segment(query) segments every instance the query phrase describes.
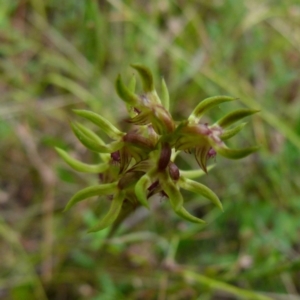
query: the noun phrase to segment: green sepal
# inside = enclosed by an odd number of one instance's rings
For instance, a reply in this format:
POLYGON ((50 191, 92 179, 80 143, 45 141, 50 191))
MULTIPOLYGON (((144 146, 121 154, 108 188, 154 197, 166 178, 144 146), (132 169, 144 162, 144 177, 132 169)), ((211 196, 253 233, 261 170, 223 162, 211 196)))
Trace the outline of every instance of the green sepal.
POLYGON ((170 101, 168 88, 164 79, 162 77, 161 92, 161 99, 162 103, 166 110, 169 110, 169 101, 170 101))
POLYGON ((183 207, 181 207, 177 210, 175 212, 177 215, 184 219, 193 223, 204 224, 205 222, 205 221, 192 215, 182 206, 183 207))
POLYGON ((234 136, 242 130, 247 123, 245 122, 246 123, 242 123, 230 129, 226 130, 224 130, 220 136, 221 140, 224 141, 229 139, 234 136))
POLYGON ((200 102, 193 111, 188 120, 190 121, 194 121, 195 119, 199 119, 198 120, 202 117, 205 112, 222 103, 235 100, 238 99, 232 97, 226 96, 220 95, 222 96, 216 96, 207 98, 200 102))
POLYGON ((138 96, 125 86, 122 80, 120 75, 118 75, 118 76, 115 83, 116 90, 120 98, 124 101, 131 106, 135 107, 140 105, 139 104, 140 100, 138 96))
POLYGON ((160 181, 162 188, 163 191, 167 194, 170 201, 172 207, 175 212, 179 211, 180 210, 182 206, 184 201, 179 189, 179 187, 169 178, 165 178, 165 175, 160 181))
POLYGON ((241 119, 256 113, 260 111, 259 110, 247 109, 241 109, 234 111, 226 115, 216 122, 216 124, 217 124, 223 128, 225 128, 238 121, 241 119))
POLYGON ((138 64, 131 64, 131 67, 135 69, 139 74, 142 80, 143 86, 143 90, 146 92, 151 92, 155 90, 153 76, 150 70, 146 67, 142 65, 138 64))
POLYGON ((96 164, 92 165, 84 163, 83 163, 80 161, 71 157, 67 152, 57 147, 55 147, 55 148, 57 152, 63 159, 67 164, 77 171, 81 172, 90 173, 100 173, 105 171, 109 166, 107 163, 96 164))
POLYGON ((209 200, 219 208, 223 211, 223 207, 217 195, 210 189, 206 186, 198 182, 186 178, 182 178, 179 180, 179 184, 182 188, 197 194, 201 195, 209 200))
POLYGON ((111 202, 111 204, 109 210, 102 220, 101 220, 94 226, 89 230, 88 229, 88 233, 95 232, 102 230, 111 225, 115 222, 119 215, 121 211, 124 199, 124 193, 122 192, 118 192, 114 197, 111 202))
POLYGON ((147 190, 148 188, 151 184, 151 179, 148 173, 147 173, 141 177, 138 181, 135 186, 135 193, 137 198, 142 205, 149 209, 150 209, 149 204, 147 198, 147 190))
POLYGON ((88 198, 96 196, 100 196, 113 194, 116 190, 117 186, 117 181, 113 183, 103 184, 99 185, 91 186, 81 190, 78 192, 70 199, 65 208, 64 211, 68 210, 77 203, 88 198))
POLYGON ((98 141, 91 138, 84 133, 77 125, 73 123, 73 125, 71 122, 71 126, 73 131, 76 136, 85 147, 93 151, 101 153, 110 153, 114 152, 118 150, 124 146, 124 142, 122 141, 116 141, 109 144, 104 145, 99 143, 98 141))
POLYGON ((114 139, 118 139, 124 135, 124 133, 120 131, 106 119, 98 114, 95 113, 91 111, 83 110, 73 110, 76 114, 87 119, 92 122, 103 130, 110 138, 114 139))
POLYGON ((214 146, 214 148, 219 155, 220 153, 220 155, 230 159, 239 159, 247 156, 256 151, 260 148, 259 146, 249 147, 250 148, 236 149, 231 149, 226 147, 222 147, 214 146))

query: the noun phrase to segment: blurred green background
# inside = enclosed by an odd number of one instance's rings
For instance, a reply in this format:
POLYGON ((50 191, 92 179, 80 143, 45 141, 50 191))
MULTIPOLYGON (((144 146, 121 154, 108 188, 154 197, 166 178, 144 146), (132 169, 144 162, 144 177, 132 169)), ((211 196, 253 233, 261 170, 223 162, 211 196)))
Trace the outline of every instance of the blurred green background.
MULTIPOLYGON (((300 5, 298 0, 274 1, 219 0, 181 1, 156 0, 150 1, 88 0, 84 1, 64 0, 0 0, 0 7, 0 225, 0 299, 90 299, 94 300, 137 299, 177 300, 182 299, 300 299, 300 67, 300 5), (54 146, 62 147, 74 156, 86 162, 96 161, 97 157, 82 146, 72 134, 68 121, 76 119, 72 112, 73 108, 90 109, 103 115, 120 128, 125 126, 126 110, 114 91, 114 80, 119 72, 129 79, 132 72, 128 64, 137 62, 146 65, 154 72, 159 90, 160 77, 164 77, 170 89, 172 113, 177 121, 185 118, 200 101, 209 96, 224 94, 240 98, 239 102, 222 105, 208 115, 213 120, 238 107, 259 108, 261 112, 248 120, 248 126, 234 140, 233 146, 261 145, 260 152, 238 161, 230 161, 218 156, 216 167, 199 180, 214 190, 223 203, 224 213, 188 194, 186 207, 195 215, 204 216, 207 226, 190 224, 181 220, 172 212, 167 201, 159 199, 150 214, 141 208, 128 218, 114 237, 106 241, 107 230, 94 234, 85 233, 108 208, 105 200, 88 200, 66 213, 60 211, 76 191, 98 181, 94 175, 83 175, 71 170, 53 150, 54 146)), ((182 155, 182 165, 189 169, 198 169, 192 155, 182 155)))

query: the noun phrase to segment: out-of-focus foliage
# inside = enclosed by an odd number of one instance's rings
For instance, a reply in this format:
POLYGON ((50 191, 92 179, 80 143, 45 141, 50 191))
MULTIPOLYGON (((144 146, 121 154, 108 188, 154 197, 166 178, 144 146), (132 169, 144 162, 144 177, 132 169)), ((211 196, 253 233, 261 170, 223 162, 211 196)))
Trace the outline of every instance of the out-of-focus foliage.
MULTIPOLYGON (((110 0, 106 1, 38 0, 9 1, 1 0, 0 5, 0 201, 0 298, 7 299, 228 299, 298 299, 300 291, 300 221, 299 155, 300 145, 300 41, 300 5, 297 0, 281 1, 126 1, 110 0), (90 109, 103 115, 120 128, 127 128, 125 109, 120 105, 112 83, 119 72, 129 76, 133 73, 127 66, 133 62, 138 62, 150 67, 156 78, 164 77, 170 90, 170 109, 178 121, 185 119, 200 100, 212 95, 225 94, 240 98, 242 104, 222 105, 210 115, 214 121, 233 109, 244 108, 261 110, 235 140, 231 147, 245 147, 254 141, 261 146, 261 151, 241 161, 233 162, 217 157, 217 166, 201 179, 221 197, 224 214, 188 193, 184 197, 189 199, 186 208, 198 217, 205 215, 207 226, 183 223, 170 212, 167 201, 157 199, 154 208, 157 212, 150 215, 141 207, 123 223, 112 239, 106 240, 107 230, 88 235, 85 229, 94 225, 107 210, 109 203, 103 199, 90 200, 77 206, 65 215, 61 211, 72 194, 81 188, 98 182, 97 176, 76 174, 68 168, 53 150, 54 146, 63 148, 82 161, 94 163, 98 157, 84 149, 70 132, 68 123, 72 109, 90 109)), ((178 162, 183 169, 196 168, 193 157, 187 153, 178 162)))

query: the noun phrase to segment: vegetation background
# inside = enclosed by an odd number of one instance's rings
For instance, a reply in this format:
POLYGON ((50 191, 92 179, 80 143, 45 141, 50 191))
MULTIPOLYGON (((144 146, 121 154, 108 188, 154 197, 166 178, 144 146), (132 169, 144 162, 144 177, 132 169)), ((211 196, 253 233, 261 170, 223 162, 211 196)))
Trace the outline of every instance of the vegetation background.
MULTIPOLYGON (((70 0, 0 0, 0 7, 0 207, 0 299, 90 299, 94 300, 139 299, 177 300, 182 299, 300 299, 300 71, 300 5, 298 0, 241 1, 227 0, 174 1, 164 0, 143 1, 95 0, 76 1, 70 0), (212 120, 235 108, 246 107, 262 109, 260 113, 249 119, 249 124, 235 140, 234 146, 261 145, 261 151, 243 160, 231 161, 217 156, 215 168, 200 179, 218 194, 224 206, 224 213, 187 193, 187 209, 208 221, 206 226, 190 224, 178 218, 163 199, 158 199, 150 214, 141 208, 126 221, 114 237, 106 241, 107 230, 87 235, 86 230, 107 210, 106 200, 88 200, 63 214, 61 210, 75 192, 97 181, 97 177, 83 175, 71 170, 53 150, 55 145, 88 163, 99 159, 82 146, 72 134, 68 121, 76 118, 72 113, 73 108, 90 109, 103 115, 121 128, 125 127, 126 110, 114 90, 114 80, 119 72, 127 79, 134 72, 127 66, 137 62, 147 65, 155 74, 157 82, 163 75, 171 92, 171 110, 177 120, 185 118, 202 98, 222 94, 239 97, 241 101, 221 106, 209 115, 212 120)), ((198 169, 192 155, 182 155, 181 165, 188 169, 198 169)))

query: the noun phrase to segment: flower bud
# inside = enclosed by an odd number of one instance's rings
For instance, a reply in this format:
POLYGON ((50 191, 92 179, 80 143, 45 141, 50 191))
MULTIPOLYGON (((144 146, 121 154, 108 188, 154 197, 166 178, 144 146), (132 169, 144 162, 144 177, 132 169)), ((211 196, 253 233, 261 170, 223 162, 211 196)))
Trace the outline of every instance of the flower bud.
POLYGON ((158 162, 158 170, 161 171, 165 169, 168 165, 170 161, 171 155, 171 151, 172 151, 169 145, 170 144, 164 143, 161 150, 160 155, 158 162))
POLYGON ((180 177, 180 173, 179 169, 175 163, 171 162, 169 164, 169 174, 172 180, 177 181, 180 177))

